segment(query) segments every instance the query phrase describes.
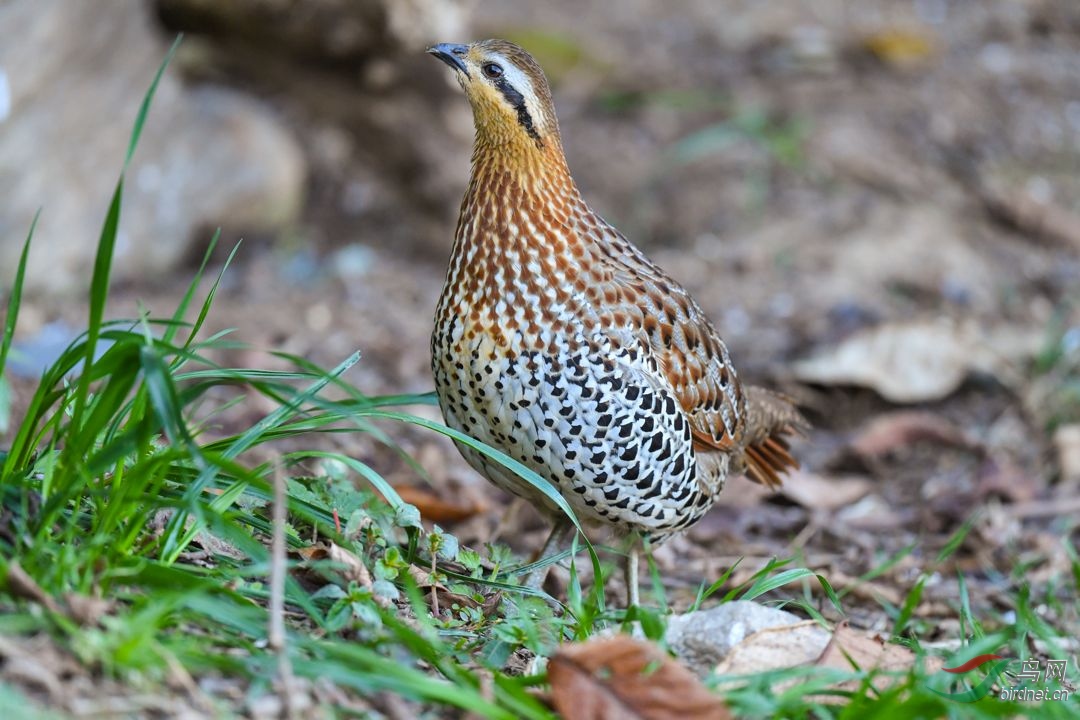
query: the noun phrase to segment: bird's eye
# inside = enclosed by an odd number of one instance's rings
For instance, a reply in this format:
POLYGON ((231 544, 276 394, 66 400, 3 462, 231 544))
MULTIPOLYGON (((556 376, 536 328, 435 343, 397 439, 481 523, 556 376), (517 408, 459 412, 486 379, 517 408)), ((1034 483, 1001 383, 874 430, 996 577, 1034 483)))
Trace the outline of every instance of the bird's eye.
POLYGON ((485 76, 491 79, 497 79, 503 75, 503 69, 499 64, 492 62, 488 62, 483 65, 481 69, 485 76))

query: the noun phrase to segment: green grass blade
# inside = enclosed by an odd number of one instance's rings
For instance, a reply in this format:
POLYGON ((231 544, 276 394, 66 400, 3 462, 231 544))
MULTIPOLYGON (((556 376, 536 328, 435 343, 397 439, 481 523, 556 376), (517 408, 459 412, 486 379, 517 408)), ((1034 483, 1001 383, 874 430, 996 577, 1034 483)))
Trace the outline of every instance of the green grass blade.
POLYGON ((3 375, 17 322, 26 270, 28 255, 32 240, 40 215, 40 209, 35 214, 22 249, 11 291, 8 298, 8 306, 3 331, 3 335, 0 339, 0 376, 3 375))
POLYGON ((179 34, 175 39, 158 69, 143 99, 134 122, 127 151, 124 162, 124 171, 126 172, 137 146, 155 94, 159 83, 165 71, 182 42, 183 35, 179 34))
POLYGON ((744 600, 752 600, 768 592, 795 581, 810 577, 818 576, 807 568, 793 568, 781 572, 771 577, 760 577, 739 599, 744 600))
MULTIPOLYGON (((162 340, 167 343, 172 343, 178 330, 185 325, 184 320, 199 284, 205 272, 206 268, 220 238, 221 231, 219 227, 212 236, 208 247, 194 276, 188 286, 171 319, 172 321, 163 333, 162 340)), ((194 338, 194 332, 191 337, 194 338)))
POLYGON ((573 510, 554 486, 541 476, 504 453, 488 446, 465 434, 440 423, 405 413, 372 409, 361 411, 364 416, 396 420, 426 428, 455 440, 494 460, 516 474, 539 491, 564 513, 584 536, 584 531, 573 510))

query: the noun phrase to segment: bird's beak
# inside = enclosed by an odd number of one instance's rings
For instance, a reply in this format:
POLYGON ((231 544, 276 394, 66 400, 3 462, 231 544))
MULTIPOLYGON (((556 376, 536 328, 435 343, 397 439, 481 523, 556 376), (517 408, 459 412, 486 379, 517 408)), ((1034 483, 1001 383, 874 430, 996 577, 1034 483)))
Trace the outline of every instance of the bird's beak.
POLYGON ((464 58, 468 50, 468 46, 460 44, 446 43, 442 43, 433 46, 427 49, 428 53, 433 55, 451 67, 468 77, 469 73, 464 62, 464 58))

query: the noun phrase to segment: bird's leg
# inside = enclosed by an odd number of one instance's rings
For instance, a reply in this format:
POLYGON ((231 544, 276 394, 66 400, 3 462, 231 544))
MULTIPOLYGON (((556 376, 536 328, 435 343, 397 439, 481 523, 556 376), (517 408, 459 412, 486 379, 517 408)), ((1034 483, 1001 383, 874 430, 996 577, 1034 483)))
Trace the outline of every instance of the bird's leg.
POLYGON ((635 538, 629 547, 626 562, 626 571, 625 569, 627 592, 627 608, 639 606, 639 545, 635 538))
MULTIPOLYGON (((576 530, 574 524, 564 517, 557 520, 537 559, 545 558, 560 551, 576 530)), ((551 566, 547 565, 543 567, 532 570, 525 579, 524 585, 530 588, 540 590, 551 566)))

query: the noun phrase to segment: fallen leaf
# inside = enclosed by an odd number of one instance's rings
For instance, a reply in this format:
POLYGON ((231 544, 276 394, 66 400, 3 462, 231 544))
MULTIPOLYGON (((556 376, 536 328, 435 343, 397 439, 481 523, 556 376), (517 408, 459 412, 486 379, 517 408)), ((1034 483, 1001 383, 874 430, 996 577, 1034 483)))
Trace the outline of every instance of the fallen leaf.
POLYGON ((979 467, 976 478, 976 489, 977 495, 975 501, 979 505, 983 504, 988 496, 996 495, 1015 503, 1032 501, 1043 489, 1042 478, 1026 471, 1014 461, 1003 455, 994 455, 986 458, 979 467))
MULTIPOLYGON (((1058 427, 1055 431, 1053 437, 1053 445, 1056 452, 1061 475, 1059 494, 1066 495, 1065 490, 1073 490, 1080 486, 1080 424, 1066 424, 1058 427)), ((1069 491, 1068 495, 1075 494, 1069 491)))
POLYGON ((109 600, 73 593, 66 593, 64 598, 68 611, 68 616, 84 627, 95 625, 112 609, 112 604, 109 600))
MULTIPOLYGON (((852 628, 845 622, 836 627, 830 642, 815 663, 819 666, 851 670, 854 665, 863 670, 877 669, 888 671, 905 671, 915 664, 917 656, 905 647, 887 642, 879 635, 866 633, 852 628)), ((940 659, 933 657, 926 657, 927 670, 932 673, 942 666, 940 659)), ((886 684, 889 678, 882 677, 886 684)))
POLYGON ((820 657, 830 641, 830 634, 815 621, 803 621, 793 624, 763 629, 748 636, 731 650, 717 665, 715 671, 719 674, 747 674, 791 667, 813 663, 820 657))
POLYGON ((935 413, 923 411, 895 411, 875 417, 849 443, 851 450, 861 457, 867 459, 878 458, 919 442, 930 442, 962 448, 979 448, 979 442, 947 419, 935 413))
POLYGON ((18 561, 14 560, 8 564, 7 573, 4 579, 8 591, 12 596, 26 599, 41 605, 51 612, 59 614, 63 614, 59 604, 28 574, 22 569, 18 561))
POLYGON ((885 324, 855 333, 831 349, 794 364, 795 376, 802 381, 827 385, 853 385, 873 389, 886 399, 898 403, 915 403, 941 399, 955 391, 972 371, 990 374, 1008 385, 1018 385, 1020 375, 1011 365, 1037 352, 1038 345, 1033 333, 1008 325, 985 332, 973 322, 958 323, 933 319, 885 324))
POLYGON ((895 606, 901 605, 904 599, 898 590, 893 586, 872 580, 864 580, 849 575, 835 568, 826 574, 834 588, 842 589, 845 594, 876 602, 883 600, 895 606))
POLYGON ((764 499, 776 495, 775 491, 759 483, 754 482, 742 475, 738 475, 728 478, 725 485, 725 490, 717 496, 717 504, 725 507, 740 508, 746 508, 760 505, 764 499))
POLYGON ((805 471, 796 471, 789 476, 780 490, 782 495, 804 507, 823 510, 834 510, 848 505, 864 497, 871 490, 871 484, 868 479, 858 476, 828 477, 805 471))
POLYGON ((869 494, 855 502, 838 510, 836 516, 837 520, 853 527, 877 531, 900 527, 911 515, 910 509, 901 510, 885 500, 880 494, 869 494))
MULTIPOLYGON (((443 583, 435 581, 430 572, 412 564, 407 571, 421 590, 427 591, 426 595, 430 598, 430 591, 434 590, 437 595, 435 602, 431 602, 432 612, 437 614, 438 608, 450 608, 455 604, 463 608, 489 607, 489 602, 497 603, 498 599, 494 600, 490 599, 501 593, 490 596, 482 603, 470 596, 450 591, 443 583)), ((485 609, 485 616, 489 614, 485 609)))
POLYGON ((904 69, 910 68, 923 62, 934 53, 935 47, 932 37, 918 30, 896 29, 888 29, 868 34, 862 38, 860 44, 866 51, 888 65, 904 69))
POLYGON ((414 486, 399 486, 394 488, 403 501, 417 507, 424 519, 436 523, 449 523, 462 521, 487 511, 488 506, 481 502, 475 502, 467 505, 450 502, 442 499, 430 491, 414 486))
POLYGON ((643 720, 725 720, 733 717, 717 696, 709 691, 691 671, 668 656, 653 644, 621 635, 565 645, 549 660, 548 669, 552 700, 556 709, 565 720, 616 720, 625 718, 643 720))
MULTIPOLYGON (((853 664, 862 670, 904 671, 913 666, 918 658, 904 647, 887 643, 879 636, 850 628, 846 622, 839 624, 831 633, 815 621, 803 621, 798 623, 762 629, 747 636, 743 641, 731 648, 727 655, 716 665, 715 672, 722 675, 742 675, 801 666, 814 666, 853 670, 853 664)), ((925 658, 927 669, 932 673, 943 665, 938 658, 925 658)), ((875 687, 881 689, 893 681, 887 674, 874 679, 875 687)), ((772 687, 776 693, 794 685, 799 681, 783 681, 772 687)), ((836 689, 853 689, 858 686, 858 680, 836 684, 836 689)), ((833 695, 824 695, 814 699, 823 702, 840 702, 840 697, 833 695)), ((725 686, 736 686, 739 680, 730 680, 725 686)))
MULTIPOLYGON (((751 635, 766 628, 789 627, 804 621, 790 612, 751 601, 735 600, 706 609, 673 615, 669 620, 665 636, 665 642, 682 662, 701 677, 707 676, 732 649, 751 635)), ((826 641, 828 633, 823 629, 819 651, 826 641)))
POLYGON ((318 544, 303 548, 296 552, 305 560, 311 562, 328 560, 340 566, 340 574, 346 581, 354 581, 362 587, 370 588, 373 583, 370 573, 360 558, 353 553, 339 546, 331 541, 327 544, 318 544))
POLYGON ((965 379, 968 369, 965 346, 957 341, 955 329, 949 323, 918 322, 883 325, 856 333, 828 352, 795 364, 794 369, 799 380, 823 384, 844 384, 868 387, 875 390, 888 400, 901 403, 939 399, 953 392, 965 379))

